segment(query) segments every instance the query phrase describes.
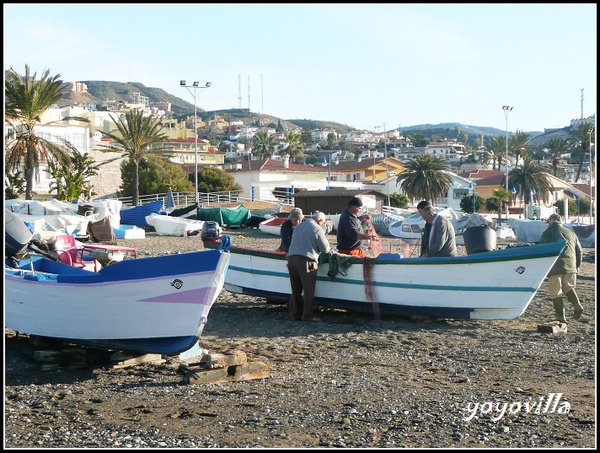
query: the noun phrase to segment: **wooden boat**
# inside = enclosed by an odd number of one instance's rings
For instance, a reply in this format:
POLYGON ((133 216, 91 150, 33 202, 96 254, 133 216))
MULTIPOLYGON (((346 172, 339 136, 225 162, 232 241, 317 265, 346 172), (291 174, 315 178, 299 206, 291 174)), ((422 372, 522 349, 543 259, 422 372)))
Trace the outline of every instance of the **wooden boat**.
MULTIPOLYGON (((522 247, 516 247, 464 256, 436 258, 400 258, 400 255, 383 254, 376 259, 349 258, 350 265, 344 273, 335 274, 336 262, 342 262, 333 255, 333 270, 330 263, 324 263, 319 266, 315 297, 315 305, 361 311, 372 311, 377 314, 424 315, 446 318, 481 319, 514 319, 523 313, 539 288, 549 270, 564 247, 565 242, 522 247), (365 286, 365 275, 372 284, 365 286)), ((231 260, 224 287, 231 292, 287 301, 291 293, 285 253, 230 246, 231 260)), ((205 243, 205 248, 219 247, 217 242, 205 243)))
POLYGON ((145 353, 173 354, 182 352, 194 346, 200 336, 212 305, 222 289, 230 257, 226 250, 219 249, 174 255, 126 260, 114 263, 97 272, 93 272, 38 256, 18 261, 7 259, 5 263, 5 327, 29 334, 60 339, 87 346, 145 353))
POLYGON ((289 219, 285 218, 281 218, 275 217, 276 218, 267 219, 259 223, 258 228, 264 233, 277 236, 281 236, 281 227, 284 222, 289 219))

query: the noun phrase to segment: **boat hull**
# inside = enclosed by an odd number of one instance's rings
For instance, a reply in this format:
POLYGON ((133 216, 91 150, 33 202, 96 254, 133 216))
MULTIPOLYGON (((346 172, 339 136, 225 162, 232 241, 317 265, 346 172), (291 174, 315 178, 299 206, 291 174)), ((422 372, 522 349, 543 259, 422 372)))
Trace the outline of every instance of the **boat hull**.
MULTIPOLYGON (((395 260, 366 260, 353 257, 344 277, 341 273, 332 278, 327 275, 330 269, 329 263, 321 263, 319 267, 315 296, 315 305, 382 314, 415 315, 427 315, 435 317, 469 319, 514 319, 523 313, 539 288, 549 270, 562 250, 564 243, 554 243, 528 247, 517 247, 465 256, 441 258, 410 258, 395 260), (372 293, 365 283, 365 264, 368 268, 367 274, 372 284, 372 293)), ((233 247, 229 248, 232 256, 224 287, 231 292, 288 301, 291 293, 285 254, 233 247)))
POLYGON ((33 259, 32 264, 38 270, 31 273, 29 260, 17 269, 5 267, 5 326, 24 333, 66 340, 76 343, 106 348, 151 353, 172 354, 182 352, 192 347, 200 336, 212 305, 223 287, 230 257, 229 253, 217 250, 122 261, 108 266, 97 273, 75 268, 43 258, 33 259))

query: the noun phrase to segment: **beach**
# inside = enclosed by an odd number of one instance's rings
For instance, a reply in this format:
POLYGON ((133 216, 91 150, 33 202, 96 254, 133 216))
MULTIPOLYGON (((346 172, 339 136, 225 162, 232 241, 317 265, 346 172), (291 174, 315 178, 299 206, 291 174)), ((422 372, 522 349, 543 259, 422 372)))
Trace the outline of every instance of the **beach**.
MULTIPOLYGON (((222 291, 210 313, 199 346, 211 353, 245 352, 249 361, 264 362, 270 369, 270 378, 217 384, 186 384, 179 370, 180 358, 168 356, 162 364, 148 363, 126 368, 113 368, 102 353, 84 368, 41 370, 32 357, 37 348, 27 336, 5 328, 5 448, 439 448, 596 448, 595 249, 584 248, 584 261, 578 275, 577 291, 585 311, 580 322, 569 322, 567 332, 556 335, 538 332, 538 325, 555 319, 545 280, 525 313, 516 319, 504 321, 426 320, 392 317, 375 320, 373 315, 316 307, 315 312, 322 322, 296 322, 289 319, 284 305, 269 303, 263 299, 222 291)), ((146 239, 118 240, 119 245, 137 248, 140 257, 189 252, 204 249, 199 236, 175 237, 146 233, 146 239)), ((232 244, 274 250, 281 240, 255 229, 233 229, 223 232, 232 238, 232 244)), ((384 237, 381 246, 397 252, 404 244, 400 239, 384 237)), ((513 239, 498 240, 500 249, 517 241, 513 239)), ((568 320, 573 310, 565 298, 568 320)), ((335 247, 335 234, 327 237, 335 247)))

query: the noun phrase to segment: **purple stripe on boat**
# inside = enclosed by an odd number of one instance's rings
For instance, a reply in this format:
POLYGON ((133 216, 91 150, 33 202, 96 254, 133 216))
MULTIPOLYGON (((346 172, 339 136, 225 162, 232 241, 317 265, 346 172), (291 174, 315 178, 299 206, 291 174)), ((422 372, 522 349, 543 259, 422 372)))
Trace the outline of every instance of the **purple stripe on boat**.
POLYGON ((139 302, 147 302, 170 303, 202 304, 207 300, 207 296, 213 288, 209 287, 184 291, 178 291, 174 293, 170 293, 153 297, 151 298, 137 300, 139 302))

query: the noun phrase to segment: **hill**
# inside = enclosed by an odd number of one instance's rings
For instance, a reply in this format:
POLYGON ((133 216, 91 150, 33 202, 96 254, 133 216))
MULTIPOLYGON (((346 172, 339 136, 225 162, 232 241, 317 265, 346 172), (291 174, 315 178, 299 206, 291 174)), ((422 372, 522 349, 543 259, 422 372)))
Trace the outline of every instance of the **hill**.
MULTIPOLYGON (((410 131, 418 130, 445 129, 451 130, 452 132, 451 136, 455 136, 454 130, 457 128, 463 133, 478 135, 489 135, 493 136, 504 135, 507 131, 491 127, 486 127, 467 125, 459 123, 443 123, 435 125, 431 124, 426 124, 404 127, 401 128, 402 132, 407 133, 410 131)), ((543 132, 537 131, 525 131, 533 137, 543 134, 543 132)))
MULTIPOLYGON (((140 93, 140 95, 148 97, 150 102, 158 102, 163 101, 170 102, 172 110, 175 114, 193 114, 194 110, 194 105, 182 99, 172 95, 160 88, 148 87, 140 83, 134 82, 127 83, 104 81, 80 81, 87 85, 88 89, 88 93, 74 92, 68 93, 61 101, 59 105, 67 105, 71 102, 87 102, 95 104, 101 104, 109 100, 128 102, 132 101, 131 97, 133 93, 140 93)), ((204 112, 202 108, 198 108, 198 112, 204 112)))

